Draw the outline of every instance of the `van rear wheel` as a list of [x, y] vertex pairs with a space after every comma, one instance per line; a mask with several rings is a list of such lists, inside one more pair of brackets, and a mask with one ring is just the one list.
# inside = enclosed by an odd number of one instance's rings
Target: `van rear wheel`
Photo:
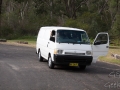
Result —
[[53, 64], [51, 56], [49, 56], [48, 61], [48, 65], [50, 69], [54, 69], [54, 62]]
[[38, 57], [40, 62], [44, 61], [43, 60], [43, 56], [42, 58], [41, 53], [39, 50]]

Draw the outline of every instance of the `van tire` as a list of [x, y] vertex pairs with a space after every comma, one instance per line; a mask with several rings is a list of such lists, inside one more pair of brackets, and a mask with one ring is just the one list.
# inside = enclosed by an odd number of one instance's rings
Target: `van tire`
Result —
[[81, 70], [85, 70], [86, 69], [86, 65], [81, 65], [79, 66]]
[[52, 59], [50, 55], [48, 58], [48, 65], [50, 69], [54, 69], [54, 62], [53, 64]]
[[42, 58], [41, 53], [39, 49], [38, 55], [39, 61], [42, 62], [43, 60], [43, 56]]

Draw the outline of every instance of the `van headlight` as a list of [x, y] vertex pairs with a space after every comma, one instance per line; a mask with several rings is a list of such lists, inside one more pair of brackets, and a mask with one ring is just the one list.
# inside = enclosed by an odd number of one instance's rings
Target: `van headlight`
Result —
[[63, 50], [55, 49], [54, 52], [54, 54], [62, 54], [63, 52]]
[[92, 55], [92, 52], [90, 51], [86, 51], [86, 55]]

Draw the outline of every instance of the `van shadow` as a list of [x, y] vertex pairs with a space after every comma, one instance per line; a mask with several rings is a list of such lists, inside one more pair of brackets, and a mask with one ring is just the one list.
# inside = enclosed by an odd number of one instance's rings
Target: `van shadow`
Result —
[[[102, 62], [98, 61], [98, 62], [89, 66], [88, 67], [87, 65], [85, 70], [83, 70], [78, 67], [74, 67], [59, 65], [55, 65], [54, 69], [51, 70], [55, 70], [59, 71], [57, 70], [64, 71], [72, 73], [82, 73], [97, 74], [108, 75], [108, 77], [110, 73], [115, 72], [118, 74], [119, 74], [120, 77], [120, 66], [115, 65]], [[47, 63], [47, 60], [42, 61], [45, 62]]]
[[120, 66], [116, 66], [116, 65], [109, 64], [102, 62], [98, 62], [95, 64], [90, 65], [92, 66], [87, 66], [85, 70], [81, 70], [79, 67], [75, 67], [63, 66], [55, 66], [54, 70], [61, 70], [73, 73], [83, 73], [96, 74], [108, 75], [108, 77], [111, 73], [115, 72], [113, 73], [117, 74], [115, 73], [119, 74], [120, 77]]

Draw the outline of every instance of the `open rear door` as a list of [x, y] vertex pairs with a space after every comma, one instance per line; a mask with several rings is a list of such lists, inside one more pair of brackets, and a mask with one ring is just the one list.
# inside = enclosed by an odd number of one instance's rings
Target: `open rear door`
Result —
[[107, 55], [109, 47], [109, 37], [108, 33], [101, 32], [103, 33], [98, 33], [94, 41], [92, 46], [93, 52], [93, 59], [92, 63], [96, 63], [96, 61], [97, 61], [99, 56], [103, 56]]

